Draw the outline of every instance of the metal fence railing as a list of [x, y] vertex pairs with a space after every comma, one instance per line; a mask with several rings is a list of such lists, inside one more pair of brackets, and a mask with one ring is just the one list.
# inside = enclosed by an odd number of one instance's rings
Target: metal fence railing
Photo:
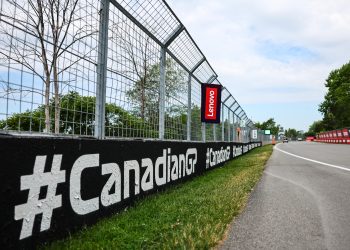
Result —
[[224, 86], [222, 90], [222, 114], [221, 123], [216, 125], [202, 124], [200, 119], [201, 91], [201, 83], [220, 84], [217, 75], [187, 30], [164, 0], [68, 0], [64, 1], [32, 0], [0, 0], [0, 131], [4, 133], [32, 133], [89, 136], [100, 138], [145, 138], [202, 141], [249, 141], [253, 124], [236, 100]]

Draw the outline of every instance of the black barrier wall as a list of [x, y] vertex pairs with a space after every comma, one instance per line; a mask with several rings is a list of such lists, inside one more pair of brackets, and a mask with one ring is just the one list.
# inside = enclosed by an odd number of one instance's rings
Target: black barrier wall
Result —
[[132, 203], [136, 199], [163, 189], [169, 186], [199, 175], [208, 170], [222, 165], [226, 162], [255, 148], [261, 146], [260, 142], [242, 144], [221, 142], [213, 143], [188, 142], [96, 140], [90, 139], [0, 137], [1, 177], [1, 241], [2, 249], [13, 248], [32, 248], [40, 243], [63, 237], [85, 225], [90, 225], [94, 223], [100, 218], [119, 211]]

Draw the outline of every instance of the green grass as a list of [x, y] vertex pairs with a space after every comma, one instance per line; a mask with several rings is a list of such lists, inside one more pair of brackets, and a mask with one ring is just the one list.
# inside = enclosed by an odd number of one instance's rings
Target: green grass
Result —
[[260, 178], [266, 162], [270, 156], [273, 147], [269, 145], [255, 149], [251, 152], [228, 163], [223, 167], [211, 171], [186, 183], [180, 184], [161, 193], [153, 195], [138, 202], [131, 209], [102, 220], [95, 225], [83, 230], [64, 240], [55, 242], [46, 248], [51, 249], [154, 249], [208, 249], [216, 246], [224, 236], [232, 219], [240, 213], [244, 207], [251, 191]]

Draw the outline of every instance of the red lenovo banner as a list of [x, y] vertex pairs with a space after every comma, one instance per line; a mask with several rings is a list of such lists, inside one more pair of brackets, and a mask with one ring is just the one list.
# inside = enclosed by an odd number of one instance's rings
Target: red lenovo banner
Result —
[[201, 100], [202, 98], [201, 107], [201, 121], [207, 123], [220, 123], [221, 103], [221, 85], [209, 84], [202, 84], [201, 87]]

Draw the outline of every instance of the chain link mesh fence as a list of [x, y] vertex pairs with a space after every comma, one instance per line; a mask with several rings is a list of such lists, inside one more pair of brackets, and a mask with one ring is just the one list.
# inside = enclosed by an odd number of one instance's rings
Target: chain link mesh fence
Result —
[[222, 84], [217, 80], [217, 75], [189, 33], [165, 1], [157, 0], [68, 0], [64, 1], [0, 0], [0, 133], [37, 133], [51, 135], [66, 135], [93, 136], [99, 138], [136, 138], [203, 141], [247, 141], [253, 124], [235, 99], [225, 87], [222, 91], [222, 116], [220, 125], [202, 124], [200, 116], [201, 98], [201, 83]]

